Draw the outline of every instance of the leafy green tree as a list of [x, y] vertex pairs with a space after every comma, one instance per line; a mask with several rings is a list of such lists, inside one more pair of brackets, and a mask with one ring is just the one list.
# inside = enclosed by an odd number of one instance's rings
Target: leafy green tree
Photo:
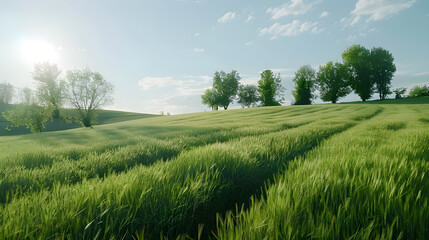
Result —
[[52, 107], [40, 107], [35, 103], [30, 104], [20, 104], [16, 105], [13, 109], [3, 113], [3, 117], [6, 121], [10, 122], [10, 126], [15, 127], [21, 126], [23, 125], [30, 129], [32, 133], [39, 133], [45, 128], [45, 124], [48, 120], [52, 119]]
[[279, 74], [275, 74], [270, 70], [266, 70], [261, 73], [261, 78], [258, 82], [258, 91], [260, 95], [260, 100], [262, 104], [262, 106], [279, 106], [284, 99], [283, 100], [282, 94], [284, 90], [281, 84], [281, 75]]
[[403, 98], [406, 91], [406, 88], [402, 87], [400, 88], [394, 89], [393, 91], [395, 94], [395, 99], [399, 99]]
[[215, 95], [217, 98], [216, 103], [220, 106], [224, 107], [225, 111], [226, 110], [232, 101], [233, 101], [237, 94], [239, 83], [240, 77], [236, 70], [234, 70], [229, 73], [226, 73], [222, 71], [220, 72], [215, 72], [215, 74], [213, 80], [213, 88], [216, 94]]
[[424, 85], [422, 86], [415, 86], [410, 89], [409, 93], [409, 97], [416, 97], [429, 96], [429, 86]]
[[342, 57], [344, 64], [347, 68], [349, 72], [349, 81], [348, 79], [349, 84], [356, 94], [364, 101], [368, 100], [372, 95], [374, 91], [374, 84], [373, 79], [371, 76], [371, 55], [370, 51], [362, 46], [358, 45], [353, 45], [346, 50], [342, 53]]
[[218, 110], [218, 102], [217, 102], [219, 98], [217, 92], [216, 93], [215, 89], [206, 89], [204, 94], [202, 96], [201, 94], [202, 102], [203, 104], [207, 105], [213, 109], [211, 110]]
[[315, 89], [315, 79], [316, 73], [314, 69], [309, 65], [305, 65], [301, 67], [300, 67], [295, 74], [293, 81], [295, 85], [295, 90], [291, 91], [293, 95], [295, 99], [294, 105], [306, 105], [311, 104], [314, 97], [313, 93]]
[[32, 73], [32, 78], [36, 81], [37, 85], [37, 96], [41, 104], [45, 106], [52, 106], [53, 110], [53, 118], [59, 118], [59, 108], [62, 106], [64, 98], [64, 82], [58, 79], [61, 73], [61, 71], [56, 64], [52, 64], [48, 62], [40, 63], [34, 65], [34, 69]]
[[324, 66], [320, 66], [318, 73], [317, 71], [316, 84], [320, 91], [320, 97], [323, 101], [335, 103], [339, 100], [338, 99], [345, 96], [351, 92], [351, 90], [347, 82], [348, 77], [347, 75], [347, 71], [346, 67], [342, 64], [337, 62], [335, 64], [331, 61]]
[[254, 106], [259, 100], [258, 89], [256, 86], [252, 85], [240, 85], [238, 91], [238, 103], [241, 104], [242, 107], [247, 107]]
[[77, 120], [85, 127], [91, 127], [96, 117], [96, 110], [99, 109], [113, 101], [114, 86], [110, 82], [106, 81], [100, 73], [93, 71], [87, 68], [83, 69], [79, 69], [67, 71], [66, 77], [68, 94], [67, 95], [69, 102], [78, 112], [79, 116]]
[[391, 82], [393, 75], [396, 70], [396, 67], [394, 63], [394, 59], [391, 53], [383, 48], [379, 47], [380, 48], [373, 48], [370, 53], [371, 69], [371, 76], [376, 86], [376, 91], [379, 95], [380, 100], [386, 99], [387, 95], [392, 93], [390, 89], [391, 87]]
[[1, 83], [0, 84], [0, 103], [4, 103], [9, 104], [11, 103], [14, 96], [15, 91], [13, 86], [9, 83], [5, 82]]

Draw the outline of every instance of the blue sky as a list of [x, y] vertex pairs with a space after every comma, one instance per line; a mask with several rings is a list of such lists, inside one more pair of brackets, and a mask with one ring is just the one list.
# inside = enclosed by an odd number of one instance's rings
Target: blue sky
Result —
[[[1, 0], [0, 13], [0, 81], [6, 81], [19, 88], [27, 87], [34, 88], [30, 75], [34, 62], [46, 60], [57, 63], [64, 72], [69, 69], [87, 67], [99, 72], [116, 87], [114, 104], [106, 108], [138, 112], [157, 113], [162, 111], [174, 114], [205, 111], [210, 109], [201, 104], [200, 95], [211, 85], [213, 72], [237, 70], [242, 78], [241, 83], [256, 84], [261, 71], [269, 69], [282, 74], [287, 106], [292, 98], [292, 76], [301, 65], [311, 64], [315, 69], [329, 61], [341, 61], [341, 53], [353, 44], [360, 44], [368, 48], [383, 47], [394, 55], [397, 71], [392, 81], [394, 88], [429, 83], [429, 1], [425, 0], [287, 0], [250, 1], [246, 0], [170, 0], [116, 1], [98, 0], [52, 1], [5, 1]], [[341, 101], [359, 100], [356, 95], [352, 94]]]

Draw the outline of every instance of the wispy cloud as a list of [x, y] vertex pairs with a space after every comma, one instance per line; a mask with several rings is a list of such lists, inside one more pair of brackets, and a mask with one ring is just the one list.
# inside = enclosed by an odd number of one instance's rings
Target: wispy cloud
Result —
[[163, 77], [153, 77], [151, 76], [145, 77], [138, 81], [138, 86], [145, 90], [149, 90], [153, 88], [166, 87], [173, 86], [177, 87], [177, 91], [182, 93], [195, 91], [190, 89], [199, 89], [201, 85], [204, 85], [210, 82], [211, 77], [207, 76], [193, 76], [189, 75], [181, 77], [173, 77], [169, 76]]
[[138, 86], [139, 86], [144, 90], [148, 90], [154, 87], [165, 87], [175, 85], [180, 85], [184, 82], [180, 81], [176, 81], [171, 77], [155, 77], [147, 76], [149, 77], [144, 77], [144, 78], [138, 81]]
[[192, 48], [188, 49], [181, 49], [181, 51], [189, 52], [200, 53], [204, 52], [206, 50], [203, 48]]
[[366, 22], [376, 21], [388, 18], [393, 15], [398, 13], [403, 10], [411, 7], [417, 0], [359, 0], [356, 4], [355, 9], [351, 11], [351, 18], [343, 18], [342, 22], [352, 26], [359, 22], [361, 19], [366, 18]]
[[246, 20], [246, 22], [248, 22], [252, 20], [253, 18], [254, 20], [254, 18], [253, 14], [252, 14], [248, 15], [248, 16]]
[[419, 72], [421, 73], [417, 73], [413, 76], [429, 76], [429, 72]]
[[309, 31], [313, 33], [319, 32], [321, 31], [317, 26], [318, 22], [305, 22], [301, 23], [299, 20], [295, 20], [290, 23], [286, 24], [275, 23], [271, 26], [260, 29], [260, 34], [264, 35], [268, 34], [272, 36], [271, 39], [275, 39], [279, 36], [295, 36], [301, 33]]
[[195, 105], [196, 102], [200, 102], [200, 97], [204, 92], [211, 85], [212, 77], [204, 75], [187, 75], [180, 77], [146, 77], [139, 81], [138, 85], [144, 90], [151, 90], [155, 87], [171, 87], [175, 88], [172, 90], [165, 89], [168, 95], [160, 96], [141, 103], [143, 112], [154, 113], [158, 113], [161, 111], [173, 113], [173, 114], [187, 112], [196, 112], [201, 111], [204, 109], [202, 105], [197, 107]]
[[360, 33], [358, 34], [350, 35], [347, 37], [347, 41], [351, 42], [355, 41], [358, 37], [364, 37], [368, 35], [365, 33]]
[[195, 48], [192, 50], [196, 53], [204, 52], [206, 50], [203, 48]]
[[306, 12], [312, 8], [312, 7], [316, 2], [305, 4], [303, 0], [291, 0], [289, 3], [289, 1], [285, 3], [279, 7], [272, 8], [272, 7], [268, 8], [266, 12], [272, 15], [271, 19], [278, 19], [285, 16], [292, 15], [298, 15], [306, 13]]
[[197, 37], [201, 35], [199, 32], [197, 32], [193, 34], [195, 35], [193, 36]]
[[234, 12], [227, 12], [227, 13], [223, 15], [223, 16], [218, 19], [218, 22], [221, 23], [225, 23], [232, 20], [236, 17], [236, 13]]
[[248, 46], [249, 46], [253, 44], [253, 43], [254, 42], [251, 41], [247, 42], [243, 45]]
[[321, 18], [326, 17], [330, 14], [328, 11], [323, 11], [325, 12], [322, 12], [320, 16]]

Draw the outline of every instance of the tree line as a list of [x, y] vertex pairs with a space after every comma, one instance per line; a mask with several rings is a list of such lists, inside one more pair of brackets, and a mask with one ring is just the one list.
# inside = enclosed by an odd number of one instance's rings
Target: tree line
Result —
[[207, 89], [201, 97], [202, 103], [212, 108], [212, 110], [218, 110], [218, 107], [222, 107], [226, 110], [233, 101], [238, 95], [238, 103], [245, 107], [257, 106], [255, 105], [260, 101], [262, 106], [279, 106], [283, 100], [281, 94], [284, 90], [281, 84], [281, 78], [280, 74], [275, 74], [270, 70], [266, 70], [261, 73], [261, 78], [258, 82], [258, 86], [250, 85], [244, 85], [240, 84], [240, 77], [238, 71], [232, 70], [229, 74], [222, 71], [218, 72], [215, 72], [213, 79], [213, 84], [212, 88]]
[[[85, 127], [91, 127], [97, 117], [96, 110], [112, 102], [113, 96], [114, 86], [109, 82], [99, 73], [88, 68], [70, 70], [66, 72], [65, 78], [61, 78], [61, 71], [56, 64], [46, 62], [35, 64], [31, 76], [36, 84], [36, 91], [24, 87], [20, 94], [20, 103], [15, 105], [13, 109], [2, 113], [3, 118], [10, 123], [10, 126], [15, 127], [24, 125], [34, 133], [40, 132], [44, 129], [46, 121], [54, 119], [62, 118], [68, 121], [75, 121], [80, 123]], [[15, 93], [14, 87], [8, 83], [0, 83], [0, 103], [11, 103]], [[60, 109], [66, 105], [76, 110], [77, 115], [60, 115]]]
[[[318, 89], [320, 99], [326, 102], [336, 103], [340, 99], [351, 93], [352, 91], [360, 97], [362, 101], [368, 101], [376, 92], [380, 100], [386, 99], [389, 94], [395, 93], [395, 98], [403, 98], [406, 90], [405, 88], [391, 89], [391, 81], [396, 68], [392, 54], [388, 51], [380, 47], [376, 48], [375, 47], [370, 50], [360, 45], [352, 45], [341, 54], [343, 63], [330, 61], [319, 67], [318, 72], [309, 65], [302, 66], [296, 71], [293, 79], [294, 87], [292, 94], [294, 98], [292, 104], [297, 105], [311, 104], [316, 97], [315, 93]], [[242, 107], [261, 106], [273, 106], [280, 105], [283, 100], [282, 94], [285, 90], [281, 85], [281, 78], [280, 74], [275, 74], [270, 70], [266, 70], [262, 72], [257, 86], [253, 85], [241, 85], [239, 81], [241, 76], [234, 70], [228, 74], [222, 71], [214, 74], [212, 88], [206, 90], [202, 97], [202, 103], [216, 110], [220, 107], [227, 109], [235, 98]], [[409, 96], [424, 96], [428, 87], [424, 86], [411, 88]]]

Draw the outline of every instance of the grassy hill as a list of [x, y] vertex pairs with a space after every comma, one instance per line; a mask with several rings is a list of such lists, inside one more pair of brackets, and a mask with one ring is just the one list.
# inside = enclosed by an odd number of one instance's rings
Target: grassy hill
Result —
[[[103, 110], [99, 110], [96, 125], [100, 125], [110, 123], [119, 122], [158, 116], [157, 115], [136, 113], [117, 111]], [[10, 124], [2, 117], [1, 113], [13, 108], [13, 105], [0, 103], [0, 136], [7, 136], [27, 134], [31, 133], [29, 129], [24, 126], [11, 128], [10, 132], [5, 128]], [[77, 123], [68, 123], [62, 119], [55, 119], [51, 121], [48, 121], [45, 125], [45, 132], [66, 130], [69, 129], [79, 128], [82, 126]], [[61, 114], [74, 114], [73, 110], [65, 109], [67, 110], [61, 110]]]
[[420, 98], [406, 103], [402, 100], [374, 103], [252, 108], [140, 119], [96, 126], [92, 129], [73, 129], [29, 135], [0, 137], [0, 239], [159, 239], [164, 236], [173, 239], [180, 238], [255, 239], [429, 239], [429, 121], [429, 98]]

